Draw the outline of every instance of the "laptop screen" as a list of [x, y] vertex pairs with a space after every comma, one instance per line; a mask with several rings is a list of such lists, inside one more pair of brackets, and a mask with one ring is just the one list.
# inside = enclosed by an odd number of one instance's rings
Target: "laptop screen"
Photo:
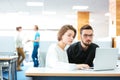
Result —
[[117, 48], [96, 48], [96, 53], [94, 61], [94, 70], [108, 70], [115, 69], [117, 64], [117, 60], [118, 50]]

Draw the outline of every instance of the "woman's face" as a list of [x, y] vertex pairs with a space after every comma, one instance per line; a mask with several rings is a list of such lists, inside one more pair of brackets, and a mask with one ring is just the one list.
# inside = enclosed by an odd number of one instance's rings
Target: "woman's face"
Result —
[[20, 29], [17, 31], [21, 32], [22, 30], [22, 28], [18, 28]]
[[73, 30], [67, 30], [62, 37], [62, 41], [67, 45], [71, 44], [73, 42], [75, 33], [74, 32]]

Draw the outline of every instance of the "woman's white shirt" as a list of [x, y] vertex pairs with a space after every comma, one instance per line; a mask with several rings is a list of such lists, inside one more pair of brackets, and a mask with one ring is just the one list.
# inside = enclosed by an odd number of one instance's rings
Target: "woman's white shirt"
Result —
[[21, 32], [17, 32], [16, 38], [15, 42], [16, 40], [16, 48], [23, 48], [23, 34]]
[[61, 49], [57, 44], [52, 44], [49, 48], [47, 53], [46, 56], [46, 67], [57, 69], [71, 70], [77, 69], [76, 68], [76, 64], [69, 63], [68, 61], [68, 57], [66, 51]]

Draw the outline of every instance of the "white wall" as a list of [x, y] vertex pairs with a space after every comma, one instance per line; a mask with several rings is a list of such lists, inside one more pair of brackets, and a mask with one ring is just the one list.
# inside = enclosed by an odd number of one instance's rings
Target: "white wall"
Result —
[[[104, 16], [105, 15], [102, 13], [97, 12], [100, 14], [103, 14], [103, 16], [100, 15], [98, 15], [102, 17], [95, 17], [93, 16], [97, 14], [92, 14], [94, 13], [90, 14], [90, 20], [94, 20], [92, 21], [90, 21], [90, 25], [93, 27], [94, 31], [94, 38], [96, 39], [100, 38], [104, 38], [109, 37], [109, 17], [108, 16]], [[105, 21], [103, 19], [104, 17]]]
[[[8, 31], [12, 29], [12, 30], [16, 31], [15, 30], [17, 26], [22, 26], [24, 30], [25, 29], [31, 29], [31, 30], [33, 29], [33, 25], [36, 24], [41, 28], [39, 29], [46, 29], [46, 30], [45, 31], [41, 31], [41, 40], [52, 40], [52, 41], [56, 40], [56, 37], [57, 31], [48, 31], [47, 29], [53, 29], [58, 29], [65, 24], [72, 24], [77, 30], [77, 16], [73, 17], [68, 17], [70, 18], [63, 16], [56, 16], [58, 15], [52, 16], [48, 15], [48, 16], [35, 15], [23, 14], [12, 13], [10, 14], [0, 14], [0, 18], [1, 16], [0, 21], [1, 22], [0, 25], [1, 26], [0, 29], [1, 31], [6, 30]], [[96, 15], [94, 14], [92, 15], [90, 15], [90, 19], [94, 19], [94, 22], [90, 22], [90, 25], [93, 27], [94, 31], [94, 37], [95, 39], [100, 38], [107, 37], [109, 36], [109, 32], [108, 17], [101, 17], [101, 19], [99, 18], [93, 17], [93, 15]], [[103, 24], [102, 18], [106, 18], [106, 24]], [[48, 38], [51, 36], [52, 34], [52, 38]], [[12, 34], [14, 33], [11, 30]], [[10, 32], [9, 36], [11, 34]], [[3, 33], [2, 35], [4, 35]], [[77, 39], [77, 36], [76, 37]]]

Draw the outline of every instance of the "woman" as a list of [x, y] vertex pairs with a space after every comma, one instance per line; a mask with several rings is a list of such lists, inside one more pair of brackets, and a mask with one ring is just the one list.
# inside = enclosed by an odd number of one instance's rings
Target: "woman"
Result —
[[89, 66], [85, 64], [76, 64], [68, 63], [68, 57], [65, 49], [67, 45], [70, 45], [73, 41], [76, 35], [76, 31], [72, 25], [65, 25], [59, 30], [58, 35], [58, 40], [57, 44], [51, 45], [48, 50], [46, 57], [46, 67], [55, 68], [59, 69], [72, 70], [78, 69], [89, 68]]
[[25, 58], [25, 55], [23, 49], [23, 38], [21, 37], [23, 37], [21, 33], [22, 29], [22, 27], [20, 26], [16, 28], [17, 33], [18, 31], [16, 38], [16, 48], [18, 55], [17, 66], [17, 70], [20, 71], [21, 70], [21, 66], [20, 68], [21, 64]]

